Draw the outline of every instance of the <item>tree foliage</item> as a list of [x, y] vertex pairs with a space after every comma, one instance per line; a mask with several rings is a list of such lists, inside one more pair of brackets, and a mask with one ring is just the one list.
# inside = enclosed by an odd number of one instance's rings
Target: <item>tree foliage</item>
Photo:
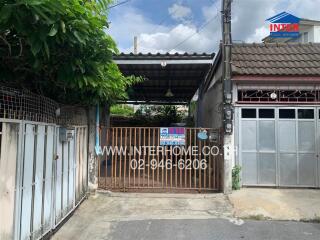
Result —
[[108, 34], [107, 9], [112, 0], [0, 0], [0, 55], [1, 59], [0, 68], [0, 81], [12, 86], [19, 86], [44, 94], [61, 102], [92, 104], [102, 102], [109, 102], [126, 97], [126, 89], [141, 78], [123, 76], [115, 63], [112, 62], [112, 55], [118, 52], [115, 42]]
[[186, 121], [187, 113], [185, 110], [173, 105], [161, 105], [157, 106], [142, 106], [135, 112], [135, 116], [137, 119], [141, 119], [140, 123], [141, 122], [144, 124], [154, 126], [169, 126], [174, 123], [178, 123]]
[[111, 106], [110, 111], [111, 115], [120, 116], [133, 116], [134, 114], [134, 108], [128, 105], [124, 104], [119, 104]]

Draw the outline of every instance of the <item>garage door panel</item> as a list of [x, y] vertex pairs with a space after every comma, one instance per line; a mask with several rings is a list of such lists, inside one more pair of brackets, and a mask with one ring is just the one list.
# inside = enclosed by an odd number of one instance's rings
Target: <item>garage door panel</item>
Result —
[[298, 172], [297, 163], [297, 158], [296, 154], [280, 154], [279, 164], [280, 166], [280, 185], [284, 185], [288, 186], [292, 185], [297, 185], [297, 170]]
[[301, 106], [299, 107], [275, 107], [274, 116], [265, 116], [259, 112], [264, 107], [257, 107], [256, 111], [258, 115], [249, 117], [241, 115], [239, 138], [240, 154], [240, 161], [242, 164], [242, 173], [243, 185], [271, 185], [283, 187], [289, 186], [294, 187], [320, 187], [320, 161], [317, 156], [320, 150], [320, 122], [318, 123], [320, 115], [316, 117], [314, 108]]
[[278, 125], [279, 127], [279, 133], [278, 131], [279, 137], [279, 151], [282, 152], [296, 152], [296, 122], [294, 121], [279, 121]]
[[312, 121], [299, 121], [298, 124], [298, 135], [299, 151], [312, 152], [316, 151], [315, 150], [315, 123]]
[[254, 120], [247, 120], [242, 122], [242, 150], [255, 151], [256, 151], [256, 145], [257, 141], [256, 136], [257, 132], [256, 131], [256, 121]]
[[275, 149], [275, 122], [273, 121], [259, 121], [259, 150], [266, 151], [274, 151]]
[[308, 186], [316, 186], [316, 174], [317, 164], [315, 154], [299, 154], [299, 185]]
[[243, 183], [246, 184], [257, 184], [257, 154], [255, 153], [242, 153], [243, 169]]
[[259, 183], [262, 184], [275, 185], [276, 183], [276, 154], [274, 153], [260, 153], [259, 156]]

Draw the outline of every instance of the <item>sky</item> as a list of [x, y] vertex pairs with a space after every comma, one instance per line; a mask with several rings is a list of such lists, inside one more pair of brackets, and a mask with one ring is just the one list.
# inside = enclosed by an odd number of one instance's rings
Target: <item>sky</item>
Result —
[[[191, 53], [196, 52], [202, 53], [203, 52], [209, 53], [216, 52], [221, 38], [221, 17], [220, 13], [221, 7], [221, 0], [130, 0], [129, 2], [110, 9], [109, 14], [110, 27], [108, 32], [116, 42], [118, 47], [121, 52], [133, 52], [133, 40], [134, 36], [138, 36], [138, 52], [164, 53], [185, 52]], [[268, 35], [268, 24], [265, 20], [281, 12], [285, 11], [301, 18], [306, 18], [314, 20], [320, 20], [320, 0], [233, 0], [232, 7], [232, 38], [234, 42], [261, 42], [261, 39]], [[119, 0], [115, 2], [122, 2], [125, 0]]]

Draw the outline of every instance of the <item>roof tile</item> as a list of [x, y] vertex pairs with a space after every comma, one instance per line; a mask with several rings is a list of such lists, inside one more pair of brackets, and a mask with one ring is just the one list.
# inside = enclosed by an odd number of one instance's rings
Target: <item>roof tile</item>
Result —
[[307, 76], [313, 75], [320, 76], [320, 43], [314, 43], [303, 44], [299, 43], [278, 43], [246, 44], [240, 44], [234, 43], [232, 50], [232, 68], [233, 74], [238, 75], [309, 75]]

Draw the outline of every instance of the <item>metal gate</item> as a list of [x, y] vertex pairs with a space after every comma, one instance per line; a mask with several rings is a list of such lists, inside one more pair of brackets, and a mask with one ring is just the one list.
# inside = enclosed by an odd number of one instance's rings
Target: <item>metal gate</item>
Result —
[[[176, 145], [161, 145], [160, 138], [160, 128], [139, 127], [139, 128], [128, 127], [101, 128], [101, 140], [99, 164], [99, 188], [127, 191], [133, 189], [161, 191], [186, 191], [190, 190], [205, 191], [216, 191], [220, 190], [222, 161], [223, 161], [221, 147], [221, 131], [216, 129], [184, 128], [185, 138], [185, 144], [180, 146]], [[203, 134], [207, 135], [207, 139], [200, 139], [198, 134]]]
[[58, 224], [70, 214], [86, 195], [87, 187], [87, 126], [76, 126], [72, 132], [75, 137], [68, 142], [59, 142], [59, 125], [19, 120], [3, 119], [0, 118], [0, 211], [1, 215], [0, 222], [0, 239], [40, 239], [50, 231], [58, 226]]
[[305, 106], [306, 107], [251, 107], [240, 107], [239, 152], [239, 159], [242, 166], [242, 177], [243, 185], [275, 186], [288, 187], [320, 187], [320, 181], [319, 138], [319, 120], [320, 112], [318, 108]]

